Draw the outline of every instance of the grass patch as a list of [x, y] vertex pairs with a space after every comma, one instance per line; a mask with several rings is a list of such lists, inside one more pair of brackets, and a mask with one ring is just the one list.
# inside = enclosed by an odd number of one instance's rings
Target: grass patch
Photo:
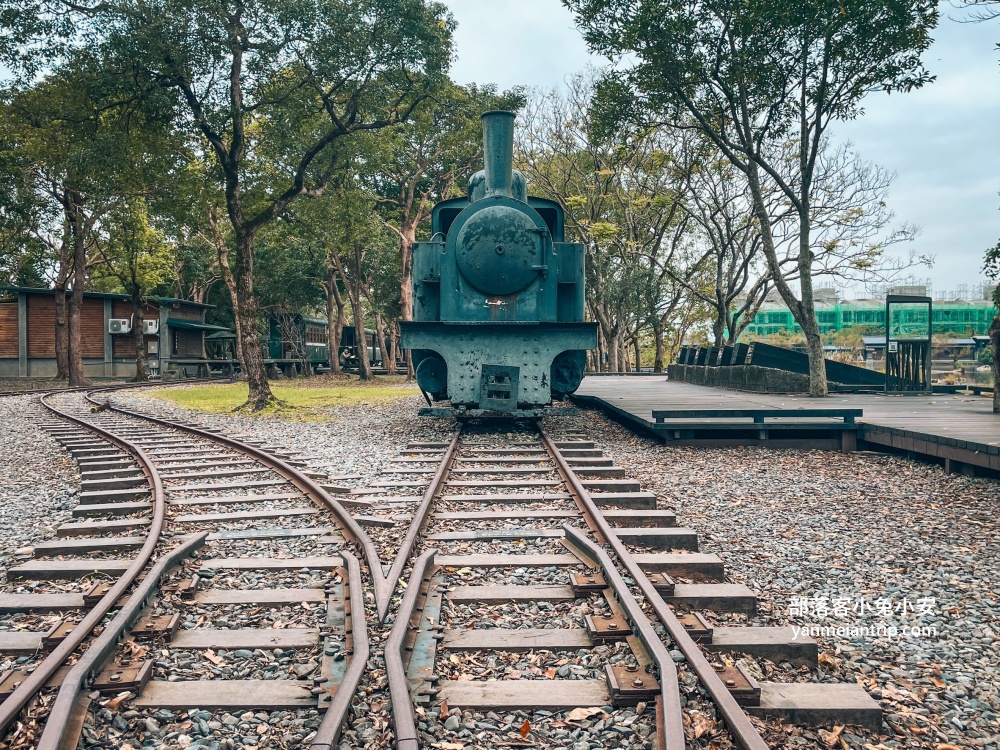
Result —
[[[419, 393], [415, 383], [406, 383], [404, 377], [380, 377], [376, 381], [365, 383], [353, 378], [327, 376], [294, 381], [271, 383], [272, 392], [280, 402], [254, 414], [250, 412], [239, 412], [246, 416], [270, 416], [309, 421], [328, 419], [332, 416], [330, 410], [337, 407], [379, 403], [412, 396]], [[188, 409], [212, 413], [230, 413], [245, 403], [249, 390], [245, 383], [221, 383], [217, 384], [161, 389], [150, 392], [150, 396], [171, 402]]]

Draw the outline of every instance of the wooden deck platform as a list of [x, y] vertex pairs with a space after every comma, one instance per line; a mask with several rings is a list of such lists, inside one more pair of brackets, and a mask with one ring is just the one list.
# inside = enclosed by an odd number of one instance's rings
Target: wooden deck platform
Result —
[[[990, 398], [939, 393], [932, 396], [891, 396], [876, 394], [835, 394], [821, 401], [797, 394], [755, 394], [668, 381], [665, 377], [587, 377], [574, 397], [581, 405], [596, 405], [621, 422], [669, 441], [700, 445], [766, 444], [773, 447], [894, 450], [944, 463], [946, 470], [973, 472], [976, 467], [1000, 473], [1000, 415], [992, 414]], [[721, 410], [782, 410], [782, 416], [767, 419], [766, 430], [749, 418], [682, 418], [676, 413]], [[819, 408], [863, 409], [855, 425], [829, 417], [796, 416], [796, 412]], [[652, 411], [673, 411], [669, 424], [656, 424]]]

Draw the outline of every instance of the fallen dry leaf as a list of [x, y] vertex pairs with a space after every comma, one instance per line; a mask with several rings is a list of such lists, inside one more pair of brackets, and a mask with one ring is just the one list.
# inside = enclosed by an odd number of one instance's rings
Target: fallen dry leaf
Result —
[[581, 708], [572, 709], [567, 717], [567, 721], [578, 721], [586, 719], [602, 711], [602, 709], [598, 707], [594, 708]]
[[224, 663], [224, 659], [217, 656], [213, 650], [209, 649], [202, 654], [206, 659], [210, 661], [217, 666], [218, 666]]
[[692, 731], [696, 739], [713, 730], [714, 730], [716, 723], [705, 714], [698, 711], [692, 711], [690, 715]]
[[441, 701], [439, 715], [442, 721], [448, 716], [449, 710], [448, 704], [446, 699]]
[[106, 702], [103, 707], [113, 711], [120, 707], [127, 699], [131, 697], [131, 693], [125, 692]]
[[845, 729], [844, 725], [834, 726], [833, 731], [827, 731], [820, 729], [819, 733], [824, 742], [827, 747], [832, 747], [838, 743], [841, 732]]
[[519, 731], [522, 738], [525, 738], [531, 730], [530, 722], [526, 719], [521, 726]]

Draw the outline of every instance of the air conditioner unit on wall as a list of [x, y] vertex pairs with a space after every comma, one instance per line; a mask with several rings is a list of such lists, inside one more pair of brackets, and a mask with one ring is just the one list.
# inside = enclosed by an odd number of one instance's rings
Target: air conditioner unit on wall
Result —
[[154, 319], [150, 320], [143, 320], [143, 331], [145, 335], [154, 335], [158, 333], [159, 321], [160, 320]]
[[112, 334], [128, 334], [131, 330], [131, 319], [109, 319], [108, 331]]

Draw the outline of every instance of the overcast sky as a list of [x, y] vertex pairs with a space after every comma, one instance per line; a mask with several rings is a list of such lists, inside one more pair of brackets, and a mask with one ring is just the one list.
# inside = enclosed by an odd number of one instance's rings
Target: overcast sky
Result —
[[[1000, 21], [964, 25], [946, 17], [956, 12], [945, 4], [942, 21], [924, 61], [938, 81], [921, 90], [903, 95], [871, 95], [865, 102], [865, 115], [853, 122], [836, 125], [832, 136], [837, 140], [850, 140], [863, 157], [897, 173], [888, 201], [898, 220], [921, 227], [919, 237], [908, 247], [937, 258], [933, 269], [916, 268], [915, 277], [931, 279], [934, 291], [953, 291], [963, 284], [974, 285], [984, 281], [981, 268], [984, 251], [1000, 239], [1000, 138], [1000, 69], [995, 43], [1000, 40]], [[457, 22], [457, 57], [452, 76], [459, 82], [495, 83], [504, 88], [519, 85], [550, 87], [561, 85], [566, 76], [600, 60], [590, 56], [569, 12], [556, 0], [445, 0]]]

